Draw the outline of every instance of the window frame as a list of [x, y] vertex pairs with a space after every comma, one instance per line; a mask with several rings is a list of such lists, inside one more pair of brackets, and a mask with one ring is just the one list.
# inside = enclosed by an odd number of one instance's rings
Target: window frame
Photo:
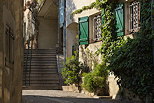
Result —
[[13, 31], [9, 25], [6, 25], [5, 32], [5, 54], [6, 52], [5, 57], [5, 66], [11, 68], [13, 66], [14, 62], [14, 41], [15, 39]]
[[[102, 18], [101, 13], [99, 13], [95, 15], [92, 17], [92, 24], [93, 28], [92, 33], [92, 40], [93, 42], [97, 42], [101, 41], [102, 35], [102, 27], [101, 29], [102, 23]], [[100, 21], [101, 24], [99, 26], [101, 27], [97, 27], [96, 23], [95, 23], [98, 19], [99, 17]], [[100, 29], [100, 36], [99, 34], [100, 38], [98, 37], [97, 39], [96, 35], [97, 37], [96, 28], [97, 30]], [[96, 21], [95, 22], [95, 20], [96, 20]]]
[[[131, 35], [131, 33], [135, 33], [135, 32], [138, 32], [140, 28], [140, 22], [141, 22], [141, 18], [140, 15], [142, 15], [140, 13], [141, 12], [141, 5], [140, 2], [137, 1], [134, 1], [129, 3], [129, 6], [128, 9], [129, 9], [129, 12], [128, 13], [129, 13], [129, 27], [128, 30]], [[138, 6], [137, 8], [138, 8], [137, 15], [135, 14], [136, 15], [135, 17], [134, 17], [134, 14], [133, 13], [135, 12], [133, 11], [135, 9], [134, 6], [136, 6], [136, 5]], [[137, 27], [134, 27], [134, 18], [136, 18], [136, 16], [139, 16], [137, 17], [137, 21], [138, 23], [136, 24], [137, 25]]]

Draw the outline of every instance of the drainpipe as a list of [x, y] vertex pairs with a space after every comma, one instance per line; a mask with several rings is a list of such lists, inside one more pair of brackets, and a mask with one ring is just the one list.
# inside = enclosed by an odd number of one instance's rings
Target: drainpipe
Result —
[[64, 59], [64, 63], [66, 60], [66, 0], [64, 0], [64, 20], [63, 33], [63, 47]]

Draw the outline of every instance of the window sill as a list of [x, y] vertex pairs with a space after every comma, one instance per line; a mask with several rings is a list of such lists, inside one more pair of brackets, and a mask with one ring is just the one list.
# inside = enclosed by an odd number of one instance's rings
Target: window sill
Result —
[[89, 42], [89, 44], [93, 44], [97, 43], [102, 42], [102, 40], [96, 41], [92, 40], [94, 41]]

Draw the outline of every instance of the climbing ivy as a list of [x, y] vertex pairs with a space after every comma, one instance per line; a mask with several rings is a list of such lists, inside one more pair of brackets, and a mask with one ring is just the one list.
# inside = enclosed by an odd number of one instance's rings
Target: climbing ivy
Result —
[[108, 0], [96, 0], [96, 2], [91, 4], [92, 5], [84, 7], [74, 12], [73, 13], [73, 14], [80, 13], [85, 10], [93, 8], [97, 8], [105, 13], [103, 18], [102, 31], [102, 45], [99, 51], [102, 55], [102, 59], [104, 63], [105, 62], [108, 69], [109, 70], [114, 73], [115, 76], [119, 78], [118, 83], [120, 87], [126, 88], [131, 91], [138, 95], [141, 99], [146, 99], [144, 98], [148, 95], [152, 95], [154, 91], [153, 90], [153, 83], [154, 85], [152, 78], [154, 78], [154, 76], [152, 70], [152, 40], [154, 39], [152, 34], [151, 23], [151, 0], [137, 0], [140, 2], [141, 6], [141, 16], [140, 31], [136, 33], [134, 33], [135, 37], [134, 39], [124, 39], [124, 37], [116, 37], [116, 35], [115, 30], [116, 32], [115, 23], [115, 19], [114, 10], [117, 3], [112, 2]]
[[139, 96], [142, 100], [146, 98], [145, 97], [153, 94], [153, 80], [150, 78], [153, 78], [152, 65], [152, 42], [153, 36], [152, 38], [151, 19], [151, 5], [150, 0], [140, 0], [141, 6], [141, 23], [140, 27], [141, 27], [139, 32], [135, 34], [136, 36], [136, 38], [132, 39], [126, 39], [128, 40], [124, 42], [119, 45], [115, 46], [114, 50], [113, 48], [110, 57], [107, 57], [109, 65], [108, 68], [111, 71], [119, 78], [118, 83], [121, 86], [128, 89], [128, 90], [132, 91]]

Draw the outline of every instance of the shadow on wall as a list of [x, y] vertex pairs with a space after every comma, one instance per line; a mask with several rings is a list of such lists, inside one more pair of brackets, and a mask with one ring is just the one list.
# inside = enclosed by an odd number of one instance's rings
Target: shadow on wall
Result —
[[67, 26], [73, 22], [74, 21], [73, 16], [74, 15], [71, 15], [73, 11], [77, 9], [75, 4], [74, 4], [73, 0], [66, 0], [66, 20], [67, 18], [66, 22], [66, 26]]

